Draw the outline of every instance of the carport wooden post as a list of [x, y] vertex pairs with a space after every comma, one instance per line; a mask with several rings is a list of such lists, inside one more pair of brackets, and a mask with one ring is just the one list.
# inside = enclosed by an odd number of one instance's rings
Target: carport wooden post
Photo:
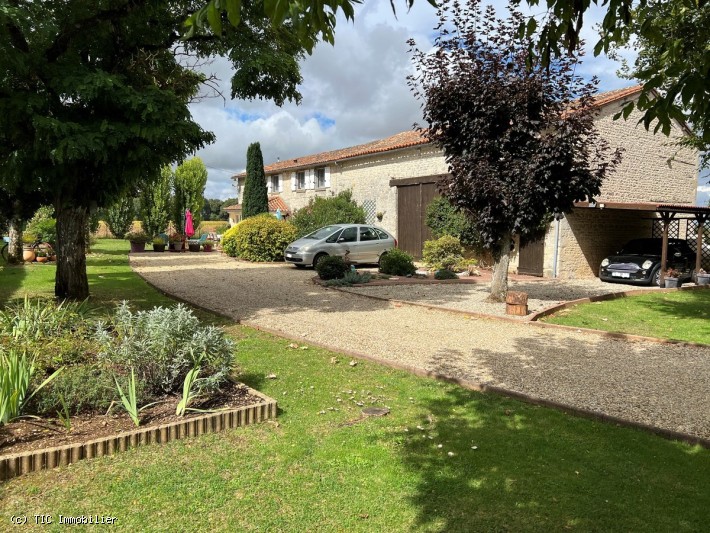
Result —
[[710, 219], [710, 215], [706, 213], [695, 213], [695, 217], [698, 223], [697, 237], [696, 246], [696, 263], [695, 267], [696, 279], [697, 281], [697, 273], [701, 270], [702, 254], [702, 247], [704, 230], [704, 226], [706, 222]]
[[661, 219], [663, 223], [662, 250], [659, 283], [660, 287], [664, 287], [665, 273], [667, 266], [668, 238], [668, 231], [670, 223], [675, 217], [675, 213], [667, 211], [659, 211]]

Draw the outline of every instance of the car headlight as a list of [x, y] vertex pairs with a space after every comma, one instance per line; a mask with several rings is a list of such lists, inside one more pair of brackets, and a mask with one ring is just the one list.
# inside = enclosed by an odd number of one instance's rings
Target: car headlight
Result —
[[601, 262], [601, 266], [604, 267], [608, 266], [609, 264], [609, 260], [610, 259], [606, 258]]
[[650, 260], [646, 260], [642, 265], [642, 268], [645, 269], [650, 269], [653, 264], [654, 263]]

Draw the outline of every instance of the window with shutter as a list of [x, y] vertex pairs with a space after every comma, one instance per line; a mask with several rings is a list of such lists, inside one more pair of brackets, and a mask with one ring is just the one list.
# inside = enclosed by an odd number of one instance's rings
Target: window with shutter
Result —
[[315, 168], [315, 184], [316, 188], [326, 188], [326, 171], [325, 167]]

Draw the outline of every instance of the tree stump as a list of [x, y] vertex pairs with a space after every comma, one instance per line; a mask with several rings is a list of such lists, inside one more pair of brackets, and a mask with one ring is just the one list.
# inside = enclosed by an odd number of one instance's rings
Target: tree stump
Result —
[[522, 292], [508, 291], [506, 298], [506, 314], [512, 315], [523, 316], [528, 315], [528, 297], [527, 293]]

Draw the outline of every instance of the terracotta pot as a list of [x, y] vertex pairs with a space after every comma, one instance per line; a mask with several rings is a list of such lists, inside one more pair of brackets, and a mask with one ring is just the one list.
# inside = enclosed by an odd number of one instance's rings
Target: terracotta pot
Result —
[[35, 252], [32, 248], [24, 247], [23, 250], [23, 260], [26, 262], [31, 262], [35, 260], [36, 256]]
[[39, 256], [35, 259], [40, 263], [44, 263], [48, 262], [49, 258], [46, 256]]
[[204, 252], [212, 252], [213, 248], [213, 246], [211, 245], [204, 245], [203, 248]]

